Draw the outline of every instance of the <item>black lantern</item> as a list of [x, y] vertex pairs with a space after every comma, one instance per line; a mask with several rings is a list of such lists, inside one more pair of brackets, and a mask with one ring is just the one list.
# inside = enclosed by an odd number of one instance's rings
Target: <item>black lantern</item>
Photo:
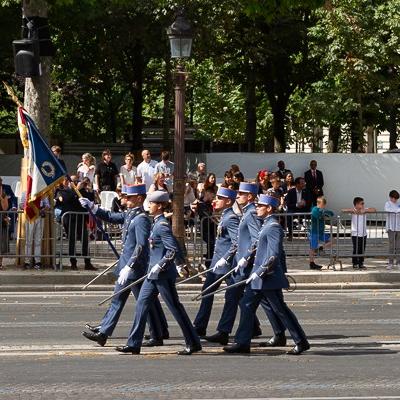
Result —
[[193, 37], [193, 33], [191, 25], [189, 21], [185, 18], [183, 10], [180, 10], [177, 14], [175, 21], [172, 24], [167, 30], [167, 34], [169, 38], [170, 42], [171, 50], [171, 58], [186, 58], [190, 57]]

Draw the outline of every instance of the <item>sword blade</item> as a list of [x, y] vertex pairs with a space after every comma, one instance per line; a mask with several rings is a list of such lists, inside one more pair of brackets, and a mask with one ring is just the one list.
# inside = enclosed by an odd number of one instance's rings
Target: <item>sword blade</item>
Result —
[[94, 278], [89, 282], [80, 289], [83, 290], [84, 290], [94, 282], [100, 277], [102, 276], [115, 266], [118, 262], [117, 260], [115, 263], [108, 267], [104, 270], [101, 272]]
[[197, 300], [201, 300], [205, 298], [213, 296], [218, 293], [221, 292], [232, 289], [233, 288], [244, 285], [246, 284], [246, 280], [243, 280], [238, 282], [216, 290], [216, 291], [206, 294], [203, 296], [202, 296]]
[[234, 272], [235, 268], [233, 268], [230, 270], [225, 274], [206, 288], [201, 292], [195, 296], [190, 300], [195, 301], [201, 296], [205, 293], [209, 291], [209, 290], [217, 285]]
[[212, 268], [209, 268], [208, 270], [202, 271], [191, 277], [185, 279], [177, 283], [176, 282], [176, 286], [178, 286], [191, 280], [202, 275], [203, 275], [212, 270]]
[[136, 285], [142, 282], [147, 278], [148, 274], [147, 274], [142, 277], [138, 279], [132, 283], [118, 291], [119, 292], [114, 293], [110, 296], [106, 298], [98, 304], [99, 306], [103, 304], [109, 300], [115, 297]]

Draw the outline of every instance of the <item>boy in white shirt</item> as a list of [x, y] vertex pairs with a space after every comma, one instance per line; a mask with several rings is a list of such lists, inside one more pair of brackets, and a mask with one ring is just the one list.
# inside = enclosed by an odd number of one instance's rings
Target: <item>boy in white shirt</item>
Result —
[[398, 191], [392, 190], [389, 194], [389, 200], [385, 204], [385, 210], [388, 214], [386, 220], [386, 229], [388, 233], [389, 243], [389, 260], [387, 268], [389, 270], [393, 269], [394, 263], [394, 259], [396, 258], [397, 267], [400, 268], [400, 205], [398, 204], [398, 200], [400, 196]]
[[376, 212], [376, 208], [364, 208], [364, 199], [360, 197], [355, 197], [353, 200], [353, 209], [342, 209], [343, 212], [347, 212], [352, 214], [351, 223], [351, 234], [353, 246], [353, 252], [352, 263], [354, 269], [365, 269], [364, 262], [364, 257], [359, 255], [365, 253], [367, 234], [367, 222], [366, 213], [371, 213]]

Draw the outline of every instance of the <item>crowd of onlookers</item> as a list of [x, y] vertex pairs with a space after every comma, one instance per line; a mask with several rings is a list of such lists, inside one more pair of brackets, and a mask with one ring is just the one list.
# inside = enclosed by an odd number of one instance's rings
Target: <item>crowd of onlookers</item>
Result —
[[[238, 165], [233, 164], [225, 171], [222, 182], [217, 182], [217, 176], [212, 172], [208, 172], [204, 162], [199, 162], [194, 170], [187, 173], [184, 194], [184, 210], [187, 226], [193, 223], [193, 217], [200, 217], [201, 233], [207, 245], [206, 259], [211, 259], [216, 235], [216, 222], [213, 218], [213, 203], [219, 187], [226, 187], [237, 191], [242, 181], [258, 183], [260, 193], [267, 194], [279, 198], [280, 202], [278, 212], [287, 214], [280, 219], [289, 241], [293, 240], [293, 231], [299, 227], [304, 220], [301, 214], [312, 213], [309, 218], [310, 268], [321, 269], [313, 260], [321, 246], [330, 246], [330, 239], [324, 232], [324, 219], [333, 215], [326, 207], [326, 199], [323, 195], [324, 180], [322, 172], [317, 169], [317, 162], [313, 159], [302, 176], [295, 176], [280, 159], [275, 170], [261, 169], [255, 177], [245, 176]], [[141, 163], [136, 163], [133, 153], [127, 153], [124, 157], [124, 163], [118, 167], [113, 160], [109, 149], [102, 151], [101, 159], [97, 162], [90, 153], [84, 153], [76, 169], [70, 172], [70, 180], [66, 178], [54, 192], [54, 211], [57, 221], [62, 223], [68, 239], [69, 255], [77, 254], [77, 241], [80, 241], [80, 255], [84, 257], [85, 269], [95, 269], [91, 263], [88, 250], [89, 239], [99, 234], [98, 225], [80, 204], [72, 182], [84, 197], [103, 205], [105, 194], [110, 193], [112, 201], [108, 206], [113, 212], [124, 211], [123, 187], [141, 183], [146, 185], [147, 192], [158, 190], [168, 192], [172, 201], [173, 193], [174, 163], [170, 161], [170, 152], [162, 151], [159, 162], [153, 159], [149, 150], [143, 150]], [[364, 258], [356, 255], [365, 253], [367, 232], [365, 214], [377, 210], [364, 207], [364, 199], [356, 197], [352, 208], [341, 210], [352, 214], [351, 227], [351, 234], [353, 242], [353, 268], [364, 268]], [[33, 266], [37, 269], [41, 269], [41, 240], [43, 232], [43, 218], [39, 218], [32, 222], [27, 222], [26, 228], [25, 267]], [[397, 191], [391, 191], [384, 211], [397, 214], [394, 219], [388, 215], [386, 224], [389, 240], [390, 254], [400, 253], [400, 208], [397, 202], [400, 196]], [[18, 202], [9, 185], [3, 185], [0, 177], [0, 211], [23, 209], [25, 198], [23, 192]], [[3, 212], [0, 224], [0, 269], [2, 264], [1, 254], [7, 253], [7, 240], [1, 240], [15, 233], [16, 216], [10, 218]], [[51, 206], [48, 199], [43, 199], [40, 205], [40, 217], [44, 217], [45, 213]], [[52, 151], [66, 170], [59, 146], [53, 146]], [[400, 265], [400, 255], [398, 260], [394, 256], [389, 258], [389, 270], [396, 264]], [[71, 269], [77, 269], [77, 258], [71, 255]], [[240, 209], [235, 205], [236, 211], [240, 214]], [[69, 218], [62, 218], [67, 212]]]

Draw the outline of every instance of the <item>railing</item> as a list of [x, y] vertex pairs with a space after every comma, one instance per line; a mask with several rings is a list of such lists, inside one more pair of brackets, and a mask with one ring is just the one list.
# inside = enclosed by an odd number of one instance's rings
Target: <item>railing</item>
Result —
[[[310, 213], [299, 214], [281, 213], [276, 215], [285, 232], [284, 247], [287, 257], [309, 258], [311, 246], [315, 251], [315, 256], [328, 258], [328, 267], [336, 268], [345, 258], [354, 264], [361, 263], [360, 258], [386, 258], [393, 264], [398, 258], [400, 265], [400, 213], [377, 212], [357, 215], [344, 213], [334, 217], [325, 217], [322, 223], [313, 222]], [[62, 215], [60, 224], [54, 220], [54, 215], [49, 213], [35, 222], [37, 230], [32, 234], [32, 224], [26, 223], [24, 229], [17, 230], [19, 216], [22, 211], [1, 211], [0, 216], [0, 258], [15, 259], [20, 264], [28, 263], [35, 254], [34, 243], [39, 240], [40, 246], [36, 248], [37, 257], [51, 260], [47, 263], [61, 268], [71, 259], [82, 261], [89, 258], [94, 262], [109, 262], [116, 259], [103, 235], [86, 212], [68, 212]], [[207, 268], [210, 264], [214, 248], [219, 217], [213, 216], [201, 218], [185, 218], [186, 248], [189, 261], [196, 268]], [[108, 234], [113, 244], [120, 253], [121, 247], [121, 226], [100, 222]], [[399, 232], [387, 231], [387, 223]]]

